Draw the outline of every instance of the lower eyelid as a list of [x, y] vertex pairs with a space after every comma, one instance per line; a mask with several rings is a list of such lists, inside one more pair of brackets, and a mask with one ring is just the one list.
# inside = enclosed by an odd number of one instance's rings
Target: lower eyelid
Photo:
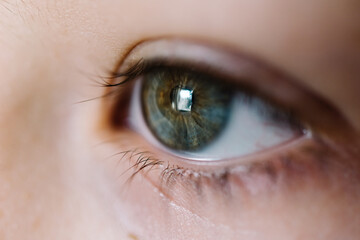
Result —
[[256, 201], [282, 195], [288, 193], [292, 194], [305, 188], [320, 189], [324, 188], [324, 184], [328, 184], [336, 178], [334, 173], [340, 171], [339, 164], [333, 160], [338, 158], [336, 153], [326, 144], [320, 140], [308, 139], [286, 151], [279, 151], [270, 156], [264, 155], [243, 166], [238, 160], [231, 166], [224, 167], [220, 170], [214, 170], [205, 165], [193, 168], [173, 163], [180, 162], [174, 157], [155, 149], [139, 136], [130, 130], [124, 130], [122, 135], [131, 135], [122, 148], [130, 151], [125, 155], [119, 154], [116, 158], [129, 161], [131, 171], [135, 173], [132, 177], [137, 178], [142, 176], [146, 179], [165, 196], [175, 203], [184, 207], [198, 215], [206, 216], [207, 209], [215, 204], [226, 203], [229, 208], [248, 202]]
[[[170, 165], [163, 165], [161, 170], [163, 175], [158, 181], [162, 182], [163, 191], [171, 190], [168, 184], [184, 182], [186, 183], [196, 182], [197, 189], [192, 189], [199, 191], [199, 187], [216, 187], [216, 185], [222, 185], [232, 180], [236, 180], [232, 189], [237, 188], [242, 188], [241, 191], [248, 191], [249, 194], [254, 193], [252, 189], [264, 187], [271, 184], [273, 187], [264, 189], [265, 192], [286, 183], [287, 186], [297, 178], [305, 178], [309, 175], [319, 174], [320, 169], [324, 167], [325, 162], [319, 160], [325, 157], [325, 150], [321, 148], [319, 143], [314, 144], [311, 142], [303, 144], [299, 149], [296, 148], [287, 150], [286, 152], [280, 151], [270, 154], [264, 154], [246, 163], [241, 163], [241, 161], [233, 159], [232, 165], [228, 166], [219, 166], [210, 168], [205, 164], [191, 168], [188, 164], [185, 168], [180, 165], [171, 165], [171, 162], [165, 163]], [[287, 182], [280, 182], [283, 181], [285, 176]], [[261, 178], [262, 182], [257, 181]], [[184, 185], [189, 187], [188, 183]]]

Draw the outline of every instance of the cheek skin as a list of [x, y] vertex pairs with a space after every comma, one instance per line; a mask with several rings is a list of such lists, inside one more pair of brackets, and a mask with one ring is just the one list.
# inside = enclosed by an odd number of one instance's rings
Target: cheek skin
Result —
[[[206, 179], [202, 179], [201, 190], [192, 182], [175, 177], [173, 183], [159, 185], [158, 175], [162, 173], [156, 169], [137, 174], [132, 179], [133, 170], [132, 166], [138, 157], [133, 157], [129, 159], [120, 154], [111, 158], [108, 163], [116, 183], [113, 187], [118, 193], [118, 214], [129, 229], [143, 239], [151, 239], [155, 237], [182, 239], [194, 238], [199, 239], [263, 239], [292, 239], [350, 239], [360, 233], [358, 227], [360, 223], [353, 217], [360, 213], [358, 203], [360, 196], [356, 187], [360, 180], [357, 172], [359, 168], [353, 169], [349, 168], [354, 158], [349, 159], [345, 153], [330, 151], [326, 154], [319, 150], [305, 146], [298, 151], [310, 152], [317, 157], [313, 158], [306, 158], [290, 163], [287, 169], [271, 170], [265, 165], [247, 173], [234, 174], [228, 178], [230, 193], [219, 182]], [[118, 145], [124, 152], [138, 147], [140, 151], [150, 150], [156, 157], [162, 154], [152, 148], [137, 136], [127, 131], [123, 131]], [[278, 172], [275, 178], [271, 172]], [[322, 155], [327, 159], [318, 159]], [[309, 161], [318, 161], [315, 165]], [[273, 164], [273, 168], [280, 167]], [[132, 145], [136, 141], [136, 146]]]
[[[101, 168], [95, 164], [92, 145], [89, 126], [85, 125], [95, 113], [88, 110], [86, 106], [65, 105], [55, 110], [52, 104], [54, 99], [45, 96], [53, 96], [62, 91], [62, 87], [47, 85], [46, 92], [42, 91], [34, 80], [29, 87], [24, 80], [23, 85], [13, 96], [12, 104], [21, 106], [25, 102], [24, 109], [20, 108], [12, 114], [1, 115], [0, 152], [0, 239], [20, 240], [25, 239], [120, 239], [128, 239], [122, 226], [118, 225], [111, 208], [113, 200], [108, 192], [107, 185], [103, 178]], [[71, 111], [77, 107], [76, 115]], [[89, 109], [97, 109], [92, 105]], [[26, 88], [25, 92], [19, 91]]]

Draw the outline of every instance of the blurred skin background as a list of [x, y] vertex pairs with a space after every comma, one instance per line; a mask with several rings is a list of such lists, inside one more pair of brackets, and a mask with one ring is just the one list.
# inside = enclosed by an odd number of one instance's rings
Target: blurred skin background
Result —
[[[360, 112], [360, 2], [351, 0], [287, 1], [214, 0], [208, 1], [166, 1], [162, 0], [142, 1], [112, 0], [1, 0], [0, 8], [0, 239], [22, 240], [29, 239], [260, 239], [358, 239], [360, 235], [359, 154]], [[256, 78], [254, 84], [280, 103], [285, 102], [300, 111], [301, 119], [308, 120], [313, 136], [288, 149], [274, 150], [271, 160], [268, 152], [255, 159], [236, 156], [226, 168], [221, 163], [211, 167], [189, 163], [162, 150], [137, 131], [125, 127], [113, 128], [108, 116], [121, 115], [132, 106], [123, 96], [133, 97], [132, 85], [111, 89], [119, 93], [103, 98], [110, 90], [102, 85], [128, 59], [144, 58], [146, 54], [155, 56], [164, 48], [149, 48], [133, 55], [132, 48], [156, 39], [186, 39], [184, 50], [195, 41], [197, 46], [243, 59], [254, 59], [257, 71], [268, 69], [286, 76], [277, 86], [288, 86], [294, 94], [273, 90], [273, 83]], [[139, 156], [139, 152], [150, 152], [164, 166], [175, 165], [180, 169], [209, 173], [202, 195], [182, 184], [183, 178], [173, 185], [162, 187], [157, 182], [160, 171], [141, 173], [127, 181], [138, 168], [130, 168], [140, 158], [124, 155], [124, 150]], [[228, 174], [227, 184], [213, 184], [213, 173], [250, 163], [261, 166], [253, 171]], [[287, 156], [286, 169], [279, 163], [278, 156]], [[231, 186], [231, 197], [224, 193], [225, 186]], [[191, 56], [199, 60], [198, 52], [189, 50]], [[228, 64], [237, 66], [240, 61]]]

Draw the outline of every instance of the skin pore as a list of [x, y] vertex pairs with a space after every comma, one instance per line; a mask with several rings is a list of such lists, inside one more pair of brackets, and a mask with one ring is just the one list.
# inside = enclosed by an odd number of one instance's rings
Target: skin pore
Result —
[[[4, 0], [0, 4], [0, 144], [0, 239], [221, 239], [356, 239], [360, 234], [359, 156], [360, 116], [360, 37], [360, 2], [351, 0], [321, 0], [312, 2], [280, 0], [164, 1], [69, 0], [49, 1], [45, 0], [17, 1]], [[197, 190], [186, 188], [187, 182], [180, 182], [172, 193], [161, 188], [156, 181], [158, 172], [140, 173], [128, 183], [133, 171], [127, 171], [136, 157], [120, 161], [121, 152], [137, 149], [149, 151], [159, 159], [176, 163], [184, 168], [187, 164], [155, 147], [139, 134], [129, 129], [110, 130], [103, 116], [108, 115], [111, 108], [104, 107], [112, 98], [97, 98], [107, 92], [100, 84], [139, 43], [152, 39], [171, 37], [194, 40], [219, 46], [254, 58], [296, 79], [296, 84], [322, 98], [337, 110], [344, 120], [344, 125], [331, 121], [323, 142], [289, 152], [288, 156], [303, 152], [312, 152], [316, 157], [305, 157], [292, 164], [305, 163], [306, 168], [294, 167], [283, 174], [289, 177], [275, 185], [262, 169], [235, 177], [248, 188], [235, 187], [231, 197], [224, 197], [223, 188], [205, 186], [205, 198]], [[326, 164], [313, 166], [308, 163], [322, 159]], [[280, 163], [274, 160], [273, 165], [276, 170]], [[323, 115], [314, 112], [319, 120]]]

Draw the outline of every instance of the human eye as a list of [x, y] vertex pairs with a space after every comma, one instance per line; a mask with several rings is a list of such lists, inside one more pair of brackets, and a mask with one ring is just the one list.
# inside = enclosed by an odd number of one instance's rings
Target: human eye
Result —
[[[144, 176], [164, 194], [194, 212], [200, 211], [208, 217], [209, 212], [204, 211], [225, 196], [231, 195], [233, 199], [240, 199], [247, 195], [262, 194], [297, 182], [299, 187], [308, 181], [301, 183], [299, 179], [307, 178], [315, 181], [323, 176], [323, 165], [328, 155], [333, 154], [330, 141], [338, 135], [336, 131], [328, 131], [330, 126], [342, 125], [345, 129], [347, 124], [332, 106], [297, 84], [295, 80], [242, 54], [238, 54], [220, 47], [187, 40], [171, 39], [160, 39], [141, 43], [131, 50], [113, 76], [113, 81], [106, 84], [110, 96], [108, 121], [112, 132], [127, 133], [128, 139], [122, 139], [121, 159], [128, 159], [134, 171], [133, 177], [139, 174]], [[209, 198], [206, 202], [211, 205], [204, 207], [202, 200], [204, 195]], [[321, 117], [313, 115], [317, 111]]]
[[303, 135], [305, 129], [290, 112], [272, 105], [247, 89], [222, 81], [221, 77], [216, 77], [214, 73], [205, 73], [188, 63], [175, 62], [170, 65], [164, 60], [158, 59], [140, 63], [146, 65], [147, 69], [142, 73], [141, 80], [135, 85], [134, 92], [136, 97], [132, 105], [133, 113], [130, 117], [130, 124], [140, 133], [146, 133], [147, 139], [158, 147], [175, 155], [186, 158], [206, 161], [226, 159], [252, 154], [298, 139]]

